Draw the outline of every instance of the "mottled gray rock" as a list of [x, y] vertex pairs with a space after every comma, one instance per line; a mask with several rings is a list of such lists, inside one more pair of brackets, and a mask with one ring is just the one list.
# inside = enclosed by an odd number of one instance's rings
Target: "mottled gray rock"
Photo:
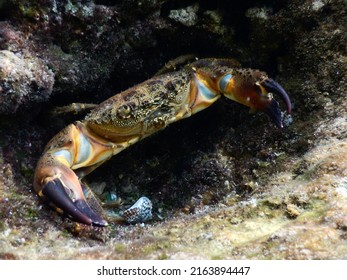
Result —
[[197, 13], [199, 9], [199, 5], [198, 4], [194, 4], [185, 8], [174, 10], [170, 10], [169, 16], [167, 16], [171, 19], [188, 27], [196, 25], [198, 21], [198, 17]]
[[0, 114], [16, 113], [18, 109], [23, 105], [26, 106], [30, 103], [37, 103], [47, 101], [50, 96], [51, 95], [54, 83], [54, 74], [39, 58], [17, 54], [3, 49], [0, 53]]

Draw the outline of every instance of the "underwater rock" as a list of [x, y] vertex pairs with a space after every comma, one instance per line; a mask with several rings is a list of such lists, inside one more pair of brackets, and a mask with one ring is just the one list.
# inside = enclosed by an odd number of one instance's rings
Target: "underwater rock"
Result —
[[196, 25], [198, 21], [198, 17], [197, 13], [199, 9], [199, 4], [194, 4], [196, 5], [188, 6], [188, 7], [176, 10], [170, 10], [169, 16], [167, 16], [171, 19], [188, 27]]
[[28, 103], [39, 103], [47, 100], [51, 95], [54, 83], [54, 74], [40, 59], [26, 55], [17, 55], [11, 51], [3, 50], [0, 53], [0, 114], [15, 114], [19, 108]]
[[260, 8], [258, 7], [254, 7], [247, 10], [245, 15], [249, 18], [256, 18], [266, 20], [271, 16], [272, 12], [273, 12], [271, 8], [264, 7]]

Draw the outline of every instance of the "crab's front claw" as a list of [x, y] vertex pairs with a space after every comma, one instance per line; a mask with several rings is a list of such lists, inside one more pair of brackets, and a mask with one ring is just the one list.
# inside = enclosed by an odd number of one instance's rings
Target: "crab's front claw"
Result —
[[[64, 172], [55, 172], [55, 175], [46, 177], [42, 180], [38, 180], [39, 182], [36, 187], [38, 195], [54, 205], [58, 212], [62, 212], [75, 221], [84, 224], [102, 227], [107, 226], [107, 222], [90, 208], [85, 199], [82, 188], [77, 177], [71, 169], [64, 168], [58, 171], [66, 171]], [[40, 171], [36, 174], [39, 178]]]
[[278, 95], [283, 101], [285, 103], [287, 112], [290, 114], [291, 112], [292, 107], [290, 99], [288, 95], [281, 85], [272, 79], [270, 78], [268, 78], [264, 80], [259, 84], [268, 92], [270, 92]]
[[64, 187], [62, 183], [59, 179], [55, 179], [50, 181], [43, 187], [42, 192], [45, 198], [52, 202], [52, 203], [70, 217], [77, 222], [89, 225], [98, 226], [102, 227], [107, 226], [107, 222], [98, 215], [88, 206], [87, 202], [83, 199], [77, 199], [73, 202], [66, 192]]
[[[258, 84], [261, 88], [263, 93], [267, 96], [271, 93], [279, 96], [285, 104], [287, 111], [290, 115], [292, 107], [290, 99], [288, 95], [281, 85], [277, 83], [277, 82], [270, 78], [267, 78]], [[276, 125], [276, 126], [281, 128], [283, 127], [281, 109], [280, 111], [279, 105], [277, 101], [271, 97], [269, 97], [268, 101], [266, 106], [264, 106], [263, 111], [270, 116], [271, 120], [272, 118]]]
[[266, 112], [279, 128], [283, 128], [282, 119], [282, 114], [277, 101], [273, 98], [273, 94], [278, 95], [283, 101], [289, 114], [291, 113], [291, 102], [289, 97], [285, 90], [277, 82], [270, 78], [265, 73], [258, 70], [248, 69], [236, 69], [232, 71], [224, 74], [217, 79], [219, 91], [226, 97], [251, 108], [251, 110]]

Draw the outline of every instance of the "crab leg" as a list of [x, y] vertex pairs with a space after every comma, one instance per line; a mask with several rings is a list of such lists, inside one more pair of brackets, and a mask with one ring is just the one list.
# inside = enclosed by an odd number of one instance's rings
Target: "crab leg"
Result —
[[72, 219], [85, 224], [92, 224], [96, 226], [106, 226], [107, 222], [92, 210], [87, 203], [78, 177], [73, 170], [75, 169], [80, 176], [84, 176], [110, 157], [117, 151], [117, 147], [112, 143], [99, 138], [87, 129], [84, 124], [79, 122], [70, 125], [54, 137], [46, 147], [45, 151], [39, 162], [35, 172], [34, 187], [39, 196], [44, 198], [53, 203], [58, 211], [68, 214]]

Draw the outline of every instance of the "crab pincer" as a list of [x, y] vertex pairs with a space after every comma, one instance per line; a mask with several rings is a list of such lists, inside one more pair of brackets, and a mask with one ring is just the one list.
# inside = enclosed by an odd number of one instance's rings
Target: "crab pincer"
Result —
[[56, 174], [52, 177], [45, 178], [40, 186], [39, 196], [50, 202], [57, 211], [63, 213], [75, 221], [84, 224], [96, 226], [107, 226], [108, 224], [102, 217], [91, 209], [86, 201], [79, 181], [74, 173], [70, 170], [66, 169], [63, 173]]
[[[281, 85], [272, 79], [268, 78], [263, 80], [263, 81], [259, 83], [260, 87], [264, 89], [267, 93], [271, 93], [275, 94], [280, 97], [285, 104], [286, 108], [288, 114], [291, 114], [292, 107], [290, 99], [288, 95]], [[268, 106], [265, 108], [264, 112], [270, 116], [278, 127], [283, 128], [281, 113], [278, 103], [275, 99], [272, 99]]]

